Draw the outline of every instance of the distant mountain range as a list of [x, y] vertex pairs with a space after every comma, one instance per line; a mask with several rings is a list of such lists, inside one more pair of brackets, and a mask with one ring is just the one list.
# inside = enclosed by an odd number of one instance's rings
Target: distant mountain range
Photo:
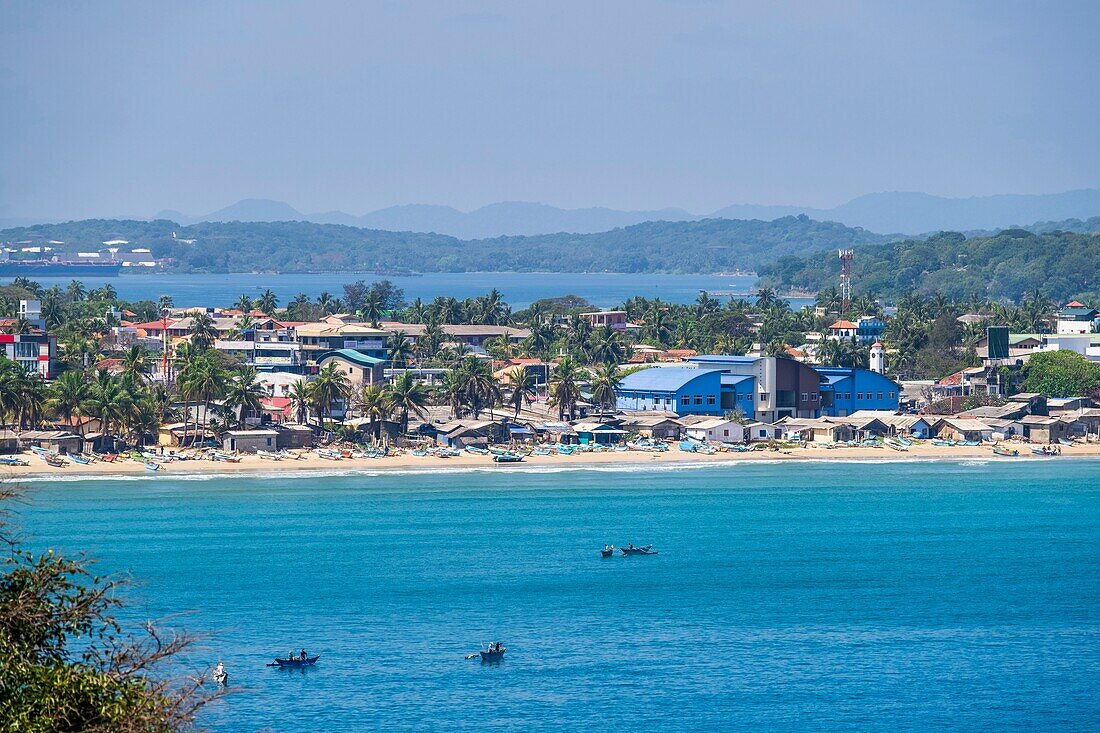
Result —
[[733, 205], [703, 215], [674, 208], [644, 211], [623, 211], [606, 208], [563, 209], [539, 203], [501, 202], [464, 213], [450, 206], [428, 205], [395, 206], [356, 216], [339, 211], [305, 214], [284, 202], [264, 199], [247, 199], [209, 214], [194, 216], [175, 211], [161, 211], [153, 218], [168, 219], [182, 224], [237, 221], [304, 221], [383, 230], [446, 234], [462, 239], [478, 239], [505, 236], [562, 233], [596, 233], [650, 221], [694, 221], [713, 218], [770, 220], [803, 214], [821, 221], [831, 221], [880, 233], [917, 235], [944, 230], [959, 231], [989, 231], [1025, 225], [1039, 221], [1083, 220], [1100, 215], [1100, 189], [1083, 189], [1056, 194], [1040, 195], [1011, 194], [966, 198], [949, 198], [920, 193], [893, 192], [869, 194], [830, 209], [781, 205]]

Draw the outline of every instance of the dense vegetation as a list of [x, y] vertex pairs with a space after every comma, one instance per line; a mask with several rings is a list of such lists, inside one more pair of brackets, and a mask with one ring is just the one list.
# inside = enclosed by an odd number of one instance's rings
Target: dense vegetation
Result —
[[[1025, 294], [1040, 288], [1055, 299], [1064, 301], [1070, 298], [1094, 299], [1100, 292], [1100, 235], [1059, 232], [1039, 234], [1014, 228], [989, 237], [966, 238], [959, 233], [941, 233], [923, 241], [907, 240], [876, 247], [858, 247], [853, 265], [854, 291], [894, 300], [909, 292], [927, 294], [940, 293], [956, 300], [985, 298], [1019, 301]], [[782, 290], [794, 289], [815, 292], [837, 282], [841, 265], [834, 251], [806, 255], [782, 257], [760, 269], [762, 284]]]
[[196, 713], [220, 692], [199, 677], [172, 683], [167, 669], [194, 641], [186, 635], [165, 634], [150, 623], [137, 633], [123, 628], [114, 614], [121, 603], [122, 579], [98, 577], [83, 557], [67, 557], [51, 550], [40, 554], [25, 549], [6, 520], [5, 510], [17, 497], [11, 486], [0, 488], [0, 542], [6, 545], [4, 558], [0, 563], [0, 731], [27, 733], [65, 733], [71, 731], [98, 731], [116, 733], [168, 733], [191, 730]]
[[201, 223], [184, 227], [170, 221], [89, 220], [0, 231], [0, 241], [41, 243], [60, 240], [65, 251], [99, 250], [106, 240], [125, 239], [135, 246], [149, 247], [156, 258], [170, 258], [174, 269], [199, 272], [306, 271], [579, 271], [699, 273], [754, 269], [780, 255], [881, 243], [885, 238], [861, 230], [799, 216], [772, 221], [715, 219], [690, 222], [650, 222], [596, 234], [559, 234], [466, 241], [443, 235], [383, 231], [301, 222]]

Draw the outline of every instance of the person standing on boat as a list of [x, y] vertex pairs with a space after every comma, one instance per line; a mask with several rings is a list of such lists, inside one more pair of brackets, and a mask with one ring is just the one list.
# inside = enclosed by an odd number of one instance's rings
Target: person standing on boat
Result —
[[300, 653], [300, 657], [301, 661], [305, 661], [307, 658], [307, 653], [305, 649], [303, 648]]

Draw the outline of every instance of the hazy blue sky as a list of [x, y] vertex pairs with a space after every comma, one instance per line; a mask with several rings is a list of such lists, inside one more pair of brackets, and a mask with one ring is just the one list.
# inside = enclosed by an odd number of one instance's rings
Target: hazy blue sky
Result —
[[165, 207], [201, 214], [246, 197], [276, 198], [307, 212], [341, 209], [356, 214], [398, 203], [444, 203], [467, 209], [502, 200], [540, 201], [564, 207], [599, 205], [632, 209], [677, 206], [702, 213], [732, 203], [782, 203], [829, 206], [874, 190], [917, 190], [950, 196], [1052, 192], [1100, 185], [1100, 3], [1017, 2], [591, 2], [180, 2], [88, 3], [0, 2], [0, 216], [149, 215]]

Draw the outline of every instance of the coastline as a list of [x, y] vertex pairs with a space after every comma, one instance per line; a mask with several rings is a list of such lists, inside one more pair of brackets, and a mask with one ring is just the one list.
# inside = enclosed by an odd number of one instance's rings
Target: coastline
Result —
[[948, 447], [916, 444], [903, 453], [883, 448], [851, 447], [828, 449], [821, 447], [790, 448], [779, 451], [725, 452], [708, 455], [671, 450], [661, 453], [627, 452], [580, 453], [569, 456], [528, 456], [519, 464], [497, 464], [489, 456], [468, 454], [447, 458], [433, 456], [417, 457], [407, 454], [377, 458], [326, 460], [312, 453], [303, 453], [301, 459], [267, 460], [245, 455], [239, 463], [192, 460], [167, 463], [156, 473], [147, 471], [141, 462], [130, 460], [109, 463], [73, 464], [56, 469], [26, 453], [30, 466], [3, 466], [4, 476], [9, 479], [29, 478], [44, 479], [71, 477], [101, 478], [145, 476], [152, 480], [164, 476], [239, 476], [321, 472], [330, 473], [438, 472], [478, 470], [521, 471], [527, 468], [580, 469], [596, 467], [644, 470], [654, 466], [671, 467], [707, 466], [767, 461], [820, 462], [838, 461], [880, 462], [973, 460], [978, 459], [1006, 462], [1025, 460], [1053, 461], [1062, 458], [1100, 458], [1100, 444], [1078, 444], [1063, 447], [1061, 457], [1043, 457], [1032, 455], [1028, 445], [1012, 446], [1021, 453], [1016, 457], [995, 456], [990, 446]]

